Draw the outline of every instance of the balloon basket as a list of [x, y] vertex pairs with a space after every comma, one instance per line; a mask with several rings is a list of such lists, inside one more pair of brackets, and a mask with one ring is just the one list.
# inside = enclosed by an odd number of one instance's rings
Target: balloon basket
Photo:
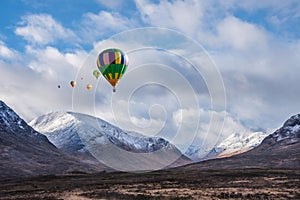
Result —
[[113, 88], [113, 92], [116, 92], [116, 88]]

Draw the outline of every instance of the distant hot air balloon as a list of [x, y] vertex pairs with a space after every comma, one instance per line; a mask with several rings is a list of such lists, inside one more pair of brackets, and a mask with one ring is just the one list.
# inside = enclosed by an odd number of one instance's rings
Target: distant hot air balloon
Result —
[[100, 53], [97, 59], [97, 64], [98, 68], [102, 74], [106, 79], [113, 87], [113, 92], [117, 91], [116, 90], [115, 87], [126, 71], [128, 64], [128, 58], [126, 54], [120, 50], [118, 49], [106, 49]]
[[73, 88], [76, 86], [76, 82], [75, 81], [71, 81], [70, 83]]
[[88, 89], [86, 90], [91, 90], [92, 89], [92, 85], [91, 84], [87, 84], [86, 88]]
[[59, 85], [56, 87], [61, 88], [61, 86]]
[[99, 70], [94, 70], [93, 72], [94, 78], [95, 76], [97, 80], [98, 78], [100, 75], [100, 74]]

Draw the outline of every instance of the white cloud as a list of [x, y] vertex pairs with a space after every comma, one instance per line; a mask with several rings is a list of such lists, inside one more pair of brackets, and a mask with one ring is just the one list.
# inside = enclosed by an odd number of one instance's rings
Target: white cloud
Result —
[[177, 29], [192, 36], [197, 32], [202, 22], [203, 10], [201, 2], [196, 0], [186, 1], [177, 0], [173, 1], [161, 1], [157, 4], [153, 3], [147, 0], [135, 0], [137, 6], [144, 22], [153, 26], [173, 28]]
[[57, 40], [66, 40], [71, 41], [76, 39], [74, 32], [69, 29], [63, 27], [59, 22], [55, 21], [51, 15], [45, 14], [34, 14], [32, 15], [27, 15], [22, 17], [22, 21], [20, 22], [18, 27], [15, 30], [15, 34], [16, 34], [25, 38], [24, 39], [33, 44], [38, 44], [43, 45], [51, 43], [57, 42]]
[[0, 58], [7, 59], [11, 59], [15, 58], [17, 53], [16, 51], [11, 49], [6, 46], [4, 42], [0, 40]]
[[62, 53], [57, 49], [53, 47], [49, 46], [39, 49], [29, 46], [26, 47], [26, 52], [30, 59], [28, 61], [28, 67], [39, 73], [44, 74], [49, 78], [66, 79], [70, 80], [70, 78], [75, 76], [77, 72], [82, 66], [83, 62], [87, 56], [86, 52], [81, 50], [77, 50], [74, 52], [70, 52]]
[[66, 87], [62, 90], [58, 90], [57, 86], [58, 82], [47, 80], [43, 77], [33, 71], [29, 68], [25, 67], [20, 64], [11, 64], [1, 63], [0, 68], [1, 69], [0, 90], [1, 100], [3, 100], [14, 109], [20, 116], [26, 120], [29, 120], [36, 116], [53, 110], [60, 109], [68, 109], [68, 105], [67, 102], [71, 100], [65, 95], [70, 93]]
[[136, 22], [133, 20], [119, 14], [120, 13], [114, 12], [101, 11], [97, 14], [91, 13], [86, 13], [83, 17], [80, 27], [80, 34], [84, 37], [86, 41], [90, 41], [94, 42], [94, 41], [109, 35], [115, 34], [119, 32], [127, 30], [136, 26]]
[[[82, 63], [85, 59], [87, 55], [86, 52], [78, 50], [74, 52], [63, 53], [57, 50], [56, 48], [47, 46], [47, 47], [39, 49], [27, 45], [26, 51], [22, 54], [19, 54], [19, 58], [9, 63], [1, 62], [0, 65], [1, 74], [0, 85], [0, 94], [1, 98], [15, 109], [17, 113], [21, 115], [26, 120], [30, 120], [33, 118], [51, 111], [60, 110], [70, 110], [72, 107], [72, 89], [69, 84], [70, 80], [75, 80], [78, 69], [82, 67]], [[61, 88], [57, 88], [59, 84]]]
[[217, 26], [218, 35], [217, 44], [226, 46], [226, 45], [237, 50], [256, 50], [262, 51], [266, 48], [268, 37], [266, 33], [263, 29], [256, 26], [256, 25], [245, 22], [235, 17], [231, 16], [229, 16], [220, 22]]

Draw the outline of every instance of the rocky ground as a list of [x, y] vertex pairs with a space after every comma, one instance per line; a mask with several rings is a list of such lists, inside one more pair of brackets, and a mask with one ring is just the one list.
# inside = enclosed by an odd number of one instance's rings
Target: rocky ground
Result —
[[219, 170], [208, 170], [204, 171], [196, 170], [175, 169], [143, 173], [122, 173], [118, 172], [110, 173], [88, 174], [71, 174], [63, 176], [48, 176], [16, 180], [4, 181], [0, 181], [0, 195], [1, 199], [128, 199], [132, 200], [153, 199], [300, 199], [300, 169], [251, 169]]

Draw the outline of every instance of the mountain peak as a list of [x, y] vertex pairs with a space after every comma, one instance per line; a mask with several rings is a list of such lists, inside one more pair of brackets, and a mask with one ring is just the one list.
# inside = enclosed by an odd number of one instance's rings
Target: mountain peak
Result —
[[288, 139], [292, 142], [298, 141], [300, 137], [300, 114], [298, 114], [291, 117], [284, 123], [282, 127], [277, 130], [276, 130], [274, 134], [272, 134], [272, 137], [277, 139], [276, 140], [277, 142], [280, 141]]
[[13, 131], [15, 131], [19, 129], [23, 129], [24, 130], [28, 128], [28, 126], [25, 121], [18, 116], [13, 110], [2, 101], [0, 99], [0, 130]]
[[300, 125], [300, 114], [297, 114], [293, 116], [288, 119], [283, 125], [284, 127], [289, 126], [293, 126]]
[[285, 122], [282, 127], [278, 129], [273, 133], [267, 137], [266, 137], [262, 143], [263, 144], [261, 148], [264, 148], [266, 144], [266, 146], [268, 146], [273, 145], [277, 143], [285, 144], [287, 145], [299, 142], [300, 140], [300, 114], [297, 114], [291, 117], [286, 121]]

